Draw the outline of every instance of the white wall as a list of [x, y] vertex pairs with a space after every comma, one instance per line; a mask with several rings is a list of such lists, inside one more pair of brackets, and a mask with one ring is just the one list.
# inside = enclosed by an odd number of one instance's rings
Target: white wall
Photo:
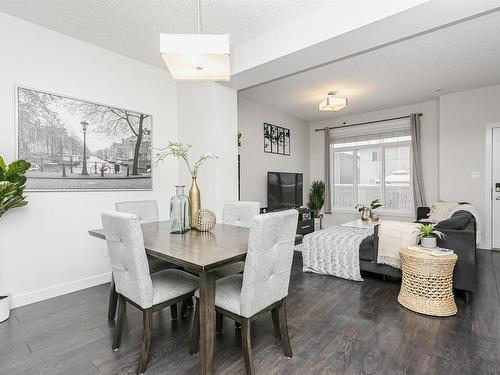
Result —
[[[201, 166], [197, 181], [201, 194], [201, 207], [212, 210], [219, 220], [222, 216], [222, 209], [224, 200], [237, 200], [237, 95], [235, 90], [214, 82], [180, 82], [177, 87], [178, 99], [178, 107], [179, 141], [193, 146], [190, 152], [193, 164], [201, 154], [211, 152], [219, 157], [214, 160], [208, 160]], [[179, 180], [186, 185], [187, 192], [191, 184], [191, 177], [183, 161], [179, 163]]]
[[[440, 126], [439, 159], [440, 199], [454, 201], [468, 201], [480, 210], [483, 231], [481, 234], [482, 242], [479, 247], [490, 248], [490, 234], [486, 232], [486, 219], [485, 215], [486, 203], [485, 158], [485, 130], [488, 123], [500, 122], [500, 85], [486, 87], [440, 96]], [[480, 179], [471, 179], [471, 172], [480, 172]]]
[[[0, 13], [0, 104], [0, 154], [9, 162], [15, 158], [15, 120], [14, 85], [18, 84], [74, 97], [141, 111], [153, 115], [154, 147], [164, 146], [168, 140], [177, 140], [176, 85], [167, 72], [129, 59], [122, 56], [21, 20]], [[153, 191], [133, 192], [41, 192], [28, 194], [29, 206], [11, 211], [0, 219], [0, 289], [12, 292], [17, 306], [108, 281], [110, 268], [103, 241], [89, 237], [87, 230], [100, 227], [100, 211], [114, 208], [115, 200], [158, 199], [160, 206], [160, 214], [163, 219], [168, 216], [169, 197], [174, 193], [173, 187], [177, 182], [177, 162], [168, 161], [154, 170]]]
[[[267, 206], [267, 171], [304, 173], [304, 205], [306, 204], [310, 178], [309, 167], [310, 150], [309, 145], [309, 125], [304, 121], [293, 117], [278, 110], [251, 101], [239, 94], [238, 99], [238, 129], [242, 134], [240, 152], [241, 159], [240, 163], [241, 175], [240, 183], [241, 195], [241, 200], [252, 200], [259, 201], [263, 207]], [[290, 129], [291, 156], [264, 153], [263, 122], [274, 124]]]
[[[327, 126], [340, 126], [345, 122], [349, 124], [401, 116], [407, 115], [411, 113], [423, 113], [421, 120], [422, 148], [422, 158], [424, 178], [424, 185], [427, 202], [432, 202], [438, 199], [438, 170], [437, 166], [438, 150], [438, 130], [439, 112], [438, 101], [429, 101], [421, 103], [341, 117], [333, 119], [314, 122], [310, 123], [311, 156], [310, 160], [311, 180], [324, 180], [324, 147], [323, 132], [316, 132], [315, 129]], [[339, 224], [356, 219], [360, 216], [353, 209], [352, 212], [335, 212], [331, 215], [325, 215], [324, 221], [329, 224]], [[392, 217], [384, 216], [385, 218], [410, 221], [414, 217]]]

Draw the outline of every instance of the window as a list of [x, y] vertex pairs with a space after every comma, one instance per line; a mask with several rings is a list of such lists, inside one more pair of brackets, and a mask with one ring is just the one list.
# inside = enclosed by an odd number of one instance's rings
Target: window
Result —
[[333, 156], [333, 203], [334, 209], [353, 209], [355, 205], [359, 203], [367, 205], [375, 199], [380, 199], [383, 205], [382, 210], [397, 213], [410, 213], [412, 209], [411, 162], [411, 139], [408, 121], [400, 121], [387, 124], [374, 124], [369, 127], [363, 126], [334, 130], [331, 142], [331, 148]]

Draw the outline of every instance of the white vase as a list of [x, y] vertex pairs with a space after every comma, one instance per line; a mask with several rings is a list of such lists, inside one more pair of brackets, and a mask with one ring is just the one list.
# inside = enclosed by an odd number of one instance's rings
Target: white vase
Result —
[[319, 218], [314, 218], [314, 230], [317, 231], [321, 230], [322, 229], [321, 226], [321, 219]]
[[421, 246], [425, 248], [436, 248], [437, 246], [437, 242], [435, 237], [422, 237], [421, 240]]
[[10, 315], [11, 299], [11, 298], [10, 294], [5, 294], [7, 293], [0, 292], [0, 323], [8, 319]]

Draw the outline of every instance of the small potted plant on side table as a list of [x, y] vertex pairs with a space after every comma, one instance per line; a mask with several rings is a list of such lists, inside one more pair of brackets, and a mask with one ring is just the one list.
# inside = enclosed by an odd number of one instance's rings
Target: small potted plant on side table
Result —
[[418, 228], [417, 241], [420, 241], [420, 245], [425, 248], [429, 248], [433, 249], [437, 247], [437, 238], [441, 239], [445, 239], [446, 235], [439, 230], [435, 229], [436, 223], [430, 223], [428, 224], [421, 224]]
[[314, 225], [316, 231], [322, 229], [322, 224], [321, 222], [322, 218], [322, 214], [319, 213], [324, 204], [324, 196], [325, 186], [323, 181], [313, 181], [309, 193], [309, 201], [307, 204], [308, 208], [313, 211], [314, 221]]
[[[26, 181], [25, 173], [31, 166], [31, 164], [23, 160], [18, 160], [13, 162], [7, 166], [1, 156], [0, 159], [0, 218], [9, 210], [25, 206], [28, 202], [24, 199], [27, 198], [23, 195]], [[0, 291], [0, 323], [8, 319], [10, 314], [11, 297], [9, 293]]]
[[370, 203], [370, 207], [368, 207], [362, 204], [358, 204], [354, 207], [361, 213], [361, 219], [365, 221], [378, 221], [379, 219], [378, 214], [377, 216], [373, 211], [383, 206], [380, 202], [380, 199], [375, 199]]

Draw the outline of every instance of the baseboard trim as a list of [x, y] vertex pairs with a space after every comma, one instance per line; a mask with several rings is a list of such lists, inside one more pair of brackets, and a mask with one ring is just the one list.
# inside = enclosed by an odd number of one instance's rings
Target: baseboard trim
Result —
[[57, 285], [50, 287], [41, 289], [26, 293], [15, 295], [12, 296], [12, 308], [24, 306], [33, 303], [56, 297], [62, 295], [80, 290], [99, 285], [110, 282], [111, 276], [111, 271], [103, 274], [97, 275], [66, 283]]

